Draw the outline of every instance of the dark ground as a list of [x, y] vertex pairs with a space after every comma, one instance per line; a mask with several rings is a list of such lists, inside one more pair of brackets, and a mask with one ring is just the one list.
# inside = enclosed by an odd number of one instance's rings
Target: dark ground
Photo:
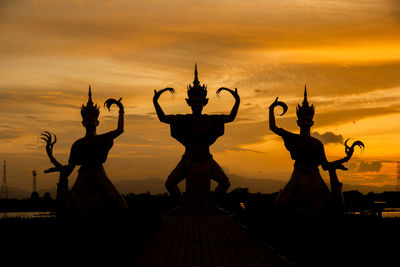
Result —
[[[340, 217], [322, 218], [294, 218], [276, 216], [272, 204], [275, 194], [251, 194], [241, 189], [228, 194], [220, 206], [234, 214], [234, 219], [242, 225], [250, 235], [264, 241], [278, 254], [296, 266], [398, 266], [399, 261], [398, 256], [400, 236], [400, 218], [382, 219], [375, 216], [349, 215]], [[125, 197], [131, 210], [128, 216], [122, 220], [63, 222], [53, 218], [33, 219], [0, 219], [0, 265], [11, 262], [13, 266], [35, 265], [40, 266], [93, 266], [98, 265], [125, 266], [138, 256], [142, 249], [156, 234], [163, 222], [163, 215], [175, 205], [167, 195], [132, 194]], [[355, 209], [356, 205], [348, 199], [351, 207]], [[239, 205], [242, 201], [244, 208]]]
[[[243, 202], [246, 209], [236, 207], [235, 212], [236, 220], [243, 224], [249, 233], [260, 237], [277, 253], [288, 259], [288, 263], [298, 266], [399, 266], [400, 234], [400, 218], [380, 218], [376, 215], [348, 215], [325, 217], [314, 216], [304, 217], [298, 217], [278, 216], [272, 202], [277, 194], [250, 194], [244, 190], [239, 190], [230, 196], [228, 203]], [[381, 194], [372, 194], [364, 195], [353, 191], [344, 193], [348, 211], [354, 211], [365, 210], [376, 211], [375, 200], [384, 201], [390, 207], [398, 207], [400, 192], [388, 192]]]
[[55, 218], [37, 218], [33, 219], [13, 218], [0, 220], [0, 267], [3, 263], [9, 263], [13, 266], [28, 266], [32, 265], [39, 266], [101, 266], [105, 265], [114, 266], [126, 266], [137, 254], [140, 249], [157, 231], [162, 221], [161, 217], [163, 213], [173, 207], [168, 195], [156, 195], [145, 194], [125, 196], [129, 207], [129, 213], [126, 217], [118, 219], [98, 220], [63, 221]]

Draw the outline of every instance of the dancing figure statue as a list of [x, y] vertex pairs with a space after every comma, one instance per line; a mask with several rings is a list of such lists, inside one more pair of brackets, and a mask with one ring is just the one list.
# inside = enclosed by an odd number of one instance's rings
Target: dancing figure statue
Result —
[[[57, 189], [58, 209], [59, 212], [69, 217], [99, 217], [123, 215], [127, 209], [127, 205], [107, 176], [104, 170], [103, 165], [107, 158], [109, 150], [112, 148], [114, 139], [123, 133], [124, 123], [124, 108], [120, 100], [108, 99], [104, 105], [110, 110], [111, 105], [116, 104], [119, 108], [119, 112], [118, 125], [117, 129], [101, 135], [96, 135], [96, 129], [98, 125], [99, 107], [93, 103], [92, 98], [91, 89], [89, 85], [89, 98], [86, 106], [82, 104], [81, 113], [83, 126], [86, 128], [86, 135], [82, 138], [76, 141], [72, 146], [68, 163], [66, 166], [61, 164], [53, 157], [53, 147], [56, 142], [56, 136], [54, 136], [54, 142], [50, 132], [44, 132], [41, 137], [46, 143], [46, 151], [51, 161], [55, 167], [49, 169], [45, 171], [46, 173], [53, 172], [61, 172]], [[76, 165], [79, 165], [78, 176], [70, 192], [68, 190], [68, 178], [74, 169]]]
[[221, 136], [224, 134], [224, 124], [231, 122], [235, 119], [238, 111], [240, 100], [237, 89], [233, 90], [226, 88], [220, 88], [216, 91], [218, 96], [222, 90], [229, 91], [235, 99], [235, 103], [229, 115], [212, 115], [202, 114], [203, 107], [208, 103], [206, 84], [201, 86], [198, 78], [197, 65], [195, 65], [195, 74], [193, 85], [188, 85], [186, 102], [192, 108], [192, 114], [165, 115], [158, 101], [161, 94], [168, 91], [174, 95], [175, 91], [173, 88], [166, 88], [158, 91], [154, 89], [154, 94], [153, 101], [159, 120], [170, 125], [171, 132], [171, 136], [181, 143], [185, 148], [185, 152], [177, 166], [168, 177], [166, 183], [166, 187], [172, 197], [180, 201], [182, 200], [180, 190], [177, 185], [186, 178], [186, 193], [184, 201], [184, 211], [196, 213], [208, 213], [210, 208], [210, 178], [216, 181], [218, 185], [215, 190], [217, 200], [230, 186], [229, 179], [210, 153], [209, 147]]
[[[310, 130], [314, 123], [313, 120], [315, 109], [314, 105], [309, 105], [307, 98], [307, 92], [305, 88], [302, 106], [298, 105], [296, 110], [297, 118], [297, 124], [300, 128], [300, 134], [292, 133], [276, 126], [274, 108], [278, 106], [284, 108], [281, 116], [285, 114], [288, 109], [287, 105], [277, 99], [269, 106], [269, 127], [272, 132], [282, 137], [285, 147], [290, 153], [292, 159], [295, 160], [294, 166], [294, 170], [289, 181], [276, 198], [275, 203], [285, 211], [291, 214], [303, 214], [307, 213], [322, 214], [341, 212], [343, 207], [342, 186], [338, 179], [336, 169], [347, 170], [343, 163], [347, 162], [353, 154], [355, 146], [365, 147], [362, 142], [357, 141], [350, 147], [345, 143], [347, 157], [329, 163], [324, 152], [324, 147], [321, 141], [311, 136]], [[319, 166], [329, 171], [331, 183], [332, 192], [328, 189], [319, 172]]]

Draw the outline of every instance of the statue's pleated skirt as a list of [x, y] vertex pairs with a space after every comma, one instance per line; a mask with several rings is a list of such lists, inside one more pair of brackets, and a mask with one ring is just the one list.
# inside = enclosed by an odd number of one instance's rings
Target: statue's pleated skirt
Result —
[[329, 213], [338, 209], [338, 204], [333, 197], [330, 191], [321, 176], [318, 169], [303, 171], [295, 168], [289, 181], [283, 189], [278, 195], [274, 203], [288, 211], [296, 213]]
[[102, 166], [92, 169], [87, 169], [81, 168], [77, 178], [71, 190], [69, 199], [67, 203], [66, 210], [68, 216], [90, 217], [93, 216], [111, 216], [123, 214], [128, 208], [126, 203], [122, 197], [107, 176]]

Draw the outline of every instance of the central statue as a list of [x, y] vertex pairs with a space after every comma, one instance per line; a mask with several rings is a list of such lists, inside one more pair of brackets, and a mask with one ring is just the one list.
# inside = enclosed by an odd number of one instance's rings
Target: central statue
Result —
[[197, 65], [195, 65], [195, 74], [193, 85], [188, 85], [186, 102], [192, 108], [192, 114], [165, 115], [161, 107], [158, 102], [159, 97], [167, 90], [174, 95], [175, 91], [173, 88], [166, 88], [159, 91], [155, 90], [153, 100], [157, 115], [160, 121], [169, 124], [171, 129], [171, 136], [181, 143], [185, 148], [185, 152], [178, 164], [168, 177], [166, 184], [166, 188], [172, 196], [180, 202], [182, 198], [180, 190], [177, 185], [186, 178], [186, 194], [184, 202], [184, 212], [204, 213], [208, 213], [210, 208], [210, 179], [214, 180], [219, 184], [215, 190], [217, 199], [226, 192], [230, 185], [228, 178], [222, 169], [213, 158], [210, 152], [209, 148], [218, 138], [224, 134], [224, 124], [231, 122], [235, 119], [238, 111], [240, 100], [237, 89], [233, 90], [222, 87], [217, 90], [217, 95], [224, 90], [230, 92], [235, 99], [235, 103], [229, 115], [212, 115], [202, 114], [203, 107], [208, 103], [207, 92], [207, 85], [201, 85], [198, 78]]

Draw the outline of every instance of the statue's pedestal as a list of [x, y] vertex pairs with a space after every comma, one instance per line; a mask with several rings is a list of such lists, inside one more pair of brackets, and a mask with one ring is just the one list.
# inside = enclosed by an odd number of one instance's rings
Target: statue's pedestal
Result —
[[186, 192], [184, 200], [184, 212], [191, 214], [208, 214], [210, 211], [210, 179], [207, 174], [208, 172], [202, 168], [193, 168], [190, 170], [186, 179]]

